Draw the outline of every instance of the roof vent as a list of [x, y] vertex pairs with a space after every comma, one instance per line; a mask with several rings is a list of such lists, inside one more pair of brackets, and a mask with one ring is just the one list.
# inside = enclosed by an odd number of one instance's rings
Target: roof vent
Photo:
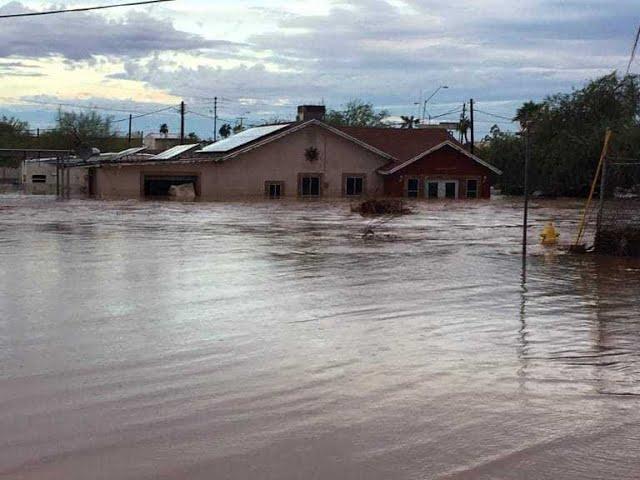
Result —
[[325, 115], [326, 109], [324, 105], [302, 105], [297, 107], [297, 121], [302, 122], [314, 119], [322, 121]]

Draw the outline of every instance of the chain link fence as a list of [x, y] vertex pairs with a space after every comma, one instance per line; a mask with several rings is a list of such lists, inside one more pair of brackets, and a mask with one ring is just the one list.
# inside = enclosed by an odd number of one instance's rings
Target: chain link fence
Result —
[[597, 213], [595, 242], [594, 246], [597, 253], [622, 256], [640, 256], [640, 160], [631, 158], [609, 157], [604, 164], [603, 175], [601, 179], [601, 190]]

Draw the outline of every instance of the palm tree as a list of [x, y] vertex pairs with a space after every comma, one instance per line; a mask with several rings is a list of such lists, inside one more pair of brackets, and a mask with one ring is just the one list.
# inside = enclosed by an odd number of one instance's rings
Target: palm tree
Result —
[[401, 116], [402, 123], [401, 128], [406, 128], [410, 129], [415, 127], [413, 126], [419, 124], [419, 119], [416, 119], [413, 115], [411, 116]]
[[220, 128], [218, 133], [219, 133], [222, 138], [226, 138], [230, 136], [232, 129], [231, 125], [227, 123], [224, 123]]
[[168, 125], [165, 123], [163, 123], [160, 127], [159, 131], [160, 133], [160, 134], [164, 135], [165, 138], [167, 138], [169, 131]]
[[460, 134], [459, 138], [461, 143], [462, 143], [464, 139], [464, 143], [468, 143], [468, 132], [471, 126], [471, 124], [470, 120], [466, 117], [461, 117], [459, 122], [457, 128], [456, 128]]
[[513, 120], [519, 122], [523, 130], [535, 120], [535, 119], [540, 113], [544, 105], [543, 103], [537, 103], [533, 101], [527, 101], [522, 106], [517, 109], [516, 114]]

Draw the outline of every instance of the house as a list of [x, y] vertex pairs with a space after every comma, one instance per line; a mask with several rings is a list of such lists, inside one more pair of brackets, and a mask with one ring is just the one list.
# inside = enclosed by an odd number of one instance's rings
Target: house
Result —
[[323, 123], [324, 106], [300, 106], [296, 122], [252, 128], [198, 150], [136, 160], [105, 163], [95, 167], [95, 192], [97, 196], [107, 198], [132, 198], [167, 195], [171, 185], [192, 183], [199, 198], [207, 200], [218, 200], [253, 197], [313, 197], [329, 197], [398, 196], [434, 199], [489, 198], [492, 178], [501, 171], [466, 151], [444, 128], [413, 129], [336, 127]]

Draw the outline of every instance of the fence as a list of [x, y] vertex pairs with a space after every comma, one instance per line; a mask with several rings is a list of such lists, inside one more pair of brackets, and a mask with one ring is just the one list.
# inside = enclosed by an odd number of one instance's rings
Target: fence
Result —
[[604, 160], [601, 181], [601, 190], [596, 222], [595, 251], [599, 253], [626, 256], [640, 256], [640, 160], [630, 158], [608, 157]]

